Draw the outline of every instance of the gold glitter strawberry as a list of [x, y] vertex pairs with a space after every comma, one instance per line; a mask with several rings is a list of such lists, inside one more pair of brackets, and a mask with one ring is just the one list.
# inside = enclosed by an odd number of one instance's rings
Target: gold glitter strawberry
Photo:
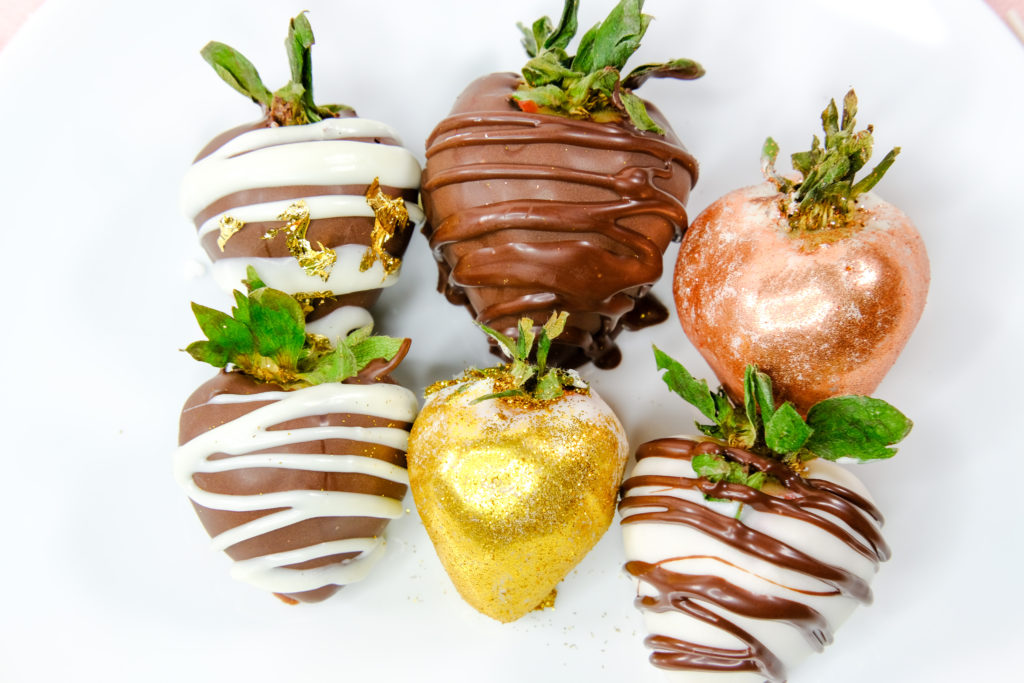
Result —
[[[592, 548], [610, 525], [628, 451], [625, 432], [612, 410], [575, 372], [546, 366], [551, 341], [564, 329], [567, 314], [561, 312], [537, 330], [529, 318], [519, 320], [519, 336], [515, 340], [482, 325], [514, 362], [482, 370], [467, 370], [461, 377], [428, 387], [427, 400], [411, 432], [407, 457], [411, 488], [419, 513], [444, 567], [463, 598], [479, 612], [506, 623], [553, 601], [555, 586]], [[536, 364], [527, 361], [536, 340]]]

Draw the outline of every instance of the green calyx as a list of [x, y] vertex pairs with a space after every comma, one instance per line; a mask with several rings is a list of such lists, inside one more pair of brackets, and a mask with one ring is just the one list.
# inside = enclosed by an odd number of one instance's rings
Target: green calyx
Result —
[[522, 69], [524, 82], [511, 97], [524, 112], [549, 114], [601, 122], [615, 122], [626, 118], [639, 130], [664, 134], [663, 130], [651, 119], [642, 100], [631, 92], [651, 77], [693, 80], [705, 74], [703, 68], [693, 60], [679, 59], [664, 63], [639, 66], [622, 79], [621, 72], [630, 56], [636, 51], [652, 17], [642, 13], [643, 0], [620, 0], [603, 22], [592, 27], [581, 39], [575, 56], [568, 55], [566, 49], [577, 31], [578, 0], [565, 0], [562, 16], [556, 27], [546, 15], [530, 26], [518, 25], [523, 34], [522, 43], [530, 59]]
[[192, 309], [207, 340], [193, 342], [184, 350], [197, 360], [222, 368], [230, 365], [259, 381], [276, 384], [287, 390], [292, 390], [328, 382], [340, 382], [356, 375], [372, 361], [378, 359], [390, 361], [398, 354], [405, 340], [384, 336], [371, 336], [372, 324], [354, 331], [335, 345], [324, 336], [306, 333], [302, 306], [288, 293], [266, 287], [250, 265], [245, 282], [249, 294], [234, 291], [236, 305], [230, 315], [193, 303]]
[[313, 100], [311, 49], [314, 39], [310, 24], [304, 12], [290, 20], [288, 35], [285, 44], [291, 71], [291, 80], [283, 87], [272, 93], [263, 83], [253, 64], [236, 50], [222, 43], [212, 41], [202, 48], [201, 55], [214, 69], [221, 78], [235, 89], [258, 103], [277, 125], [299, 125], [321, 121], [325, 118], [337, 117], [339, 112], [352, 109], [344, 105], [316, 105]]
[[[511, 364], [474, 373], [493, 378], [496, 392], [477, 398], [474, 402], [498, 398], [512, 398], [516, 397], [544, 401], [560, 398], [567, 390], [584, 391], [588, 388], [576, 374], [556, 367], [548, 367], [547, 360], [552, 340], [559, 336], [564, 329], [569, 313], [553, 313], [546, 323], [535, 334], [533, 319], [522, 317], [518, 324], [518, 337], [514, 339], [498, 332], [483, 324], [476, 323], [483, 331], [497, 341], [503, 352], [512, 359]], [[530, 361], [536, 341], [535, 362]]]
[[[893, 457], [897, 450], [891, 446], [902, 440], [911, 430], [912, 422], [898, 410], [883, 400], [862, 396], [843, 396], [828, 398], [811, 407], [805, 420], [788, 401], [776, 408], [771, 379], [754, 365], [747, 365], [744, 380], [744, 401], [742, 406], [734, 404], [721, 387], [713, 394], [705, 381], [696, 379], [678, 362], [655, 347], [654, 352], [658, 369], [666, 371], [662, 378], [668, 387], [698, 409], [712, 424], [696, 424], [701, 432], [726, 444], [779, 460], [798, 471], [802, 462], [818, 457], [834, 461], [844, 457], [864, 461]], [[745, 471], [735, 473], [718, 463], [710, 472], [719, 478], [712, 481], [727, 480], [738, 484], [738, 475], [747, 476]]]
[[761, 165], [764, 176], [784, 194], [782, 209], [788, 216], [791, 229], [804, 232], [843, 227], [851, 214], [858, 196], [874, 187], [892, 164], [901, 148], [895, 147], [865, 176], [855, 183], [855, 176], [870, 160], [873, 144], [873, 128], [870, 124], [865, 130], [855, 131], [855, 118], [857, 111], [857, 97], [852, 88], [845, 96], [841, 121], [834, 98], [821, 115], [825, 135], [824, 148], [818, 136], [813, 137], [811, 150], [791, 154], [793, 168], [802, 175], [802, 180], [796, 182], [777, 173], [774, 167], [779, 151], [778, 145], [771, 137], [767, 138], [762, 149]]

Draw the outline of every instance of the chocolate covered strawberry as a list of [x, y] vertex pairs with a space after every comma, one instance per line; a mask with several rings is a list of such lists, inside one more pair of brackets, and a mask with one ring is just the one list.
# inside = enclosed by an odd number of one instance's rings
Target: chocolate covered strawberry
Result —
[[[484, 327], [514, 360], [509, 365], [465, 372], [464, 376], [429, 387], [425, 404], [411, 431], [408, 456], [410, 483], [417, 508], [440, 559], [462, 597], [479, 612], [503, 622], [514, 621], [530, 611], [553, 602], [555, 585], [581, 560], [607, 530], [613, 516], [617, 491], [628, 453], [624, 430], [609, 406], [573, 372], [547, 366], [549, 348], [565, 324], [565, 313], [550, 318], [535, 337], [532, 320], [520, 320], [517, 340]], [[526, 360], [537, 342], [536, 365]]]
[[289, 294], [266, 287], [250, 269], [247, 295], [236, 290], [233, 317], [193, 303], [193, 309], [208, 340], [195, 342], [186, 349], [194, 358], [226, 369], [196, 390], [186, 403], [181, 416], [180, 445], [174, 460], [176, 478], [191, 500], [216, 549], [223, 550], [233, 559], [232, 575], [289, 602], [324, 600], [346, 584], [363, 579], [384, 551], [383, 532], [389, 520], [400, 516], [408, 479], [405, 457], [409, 429], [418, 409], [416, 395], [391, 381], [388, 375], [407, 353], [409, 340], [370, 336], [370, 325], [360, 327], [370, 316], [352, 317], [351, 309], [334, 311], [306, 329], [300, 305]]
[[871, 192], [900, 151], [893, 148], [871, 172], [858, 180], [855, 175], [867, 164], [872, 152], [872, 128], [855, 131], [856, 97], [852, 89], [846, 96], [841, 120], [834, 100], [823, 112], [824, 146], [815, 136], [811, 150], [791, 155], [801, 180], [781, 176], [773, 168], [779, 148], [770, 137], [765, 144], [762, 164], [767, 182], [726, 194], [698, 216], [682, 241], [675, 272], [674, 289], [681, 326], [733, 398], [741, 397], [745, 363], [756, 363], [773, 377], [781, 398], [792, 401], [801, 413], [829, 395], [872, 393], [902, 351], [924, 308], [929, 282], [929, 263], [921, 237], [906, 215]]
[[893, 445], [909, 433], [911, 421], [884, 401], [861, 396], [832, 397], [812, 406], [805, 421], [789, 402], [776, 407], [770, 378], [753, 366], [746, 366], [743, 403], [732, 403], [722, 389], [713, 394], [678, 363], [656, 349], [657, 362], [669, 387], [698, 408], [714, 424], [698, 426], [704, 436], [662, 438], [639, 446], [636, 465], [622, 486], [621, 510], [627, 572], [637, 580], [637, 607], [644, 613], [652, 664], [669, 672], [678, 681], [784, 682], [793, 666], [832, 642], [835, 631], [857, 605], [871, 602], [870, 581], [890, 552], [880, 533], [882, 518], [861, 481], [833, 461], [840, 459], [869, 460], [893, 456]]
[[603, 22], [586, 32], [572, 57], [566, 51], [577, 30], [577, 0], [567, 0], [557, 27], [546, 16], [524, 30], [523, 43], [530, 58], [520, 74], [495, 73], [472, 82], [428, 139], [423, 180], [423, 202], [428, 222], [426, 232], [439, 267], [439, 287], [453, 303], [466, 305], [477, 321], [512, 336], [521, 315], [544, 319], [557, 309], [570, 312], [568, 328], [552, 350], [554, 361], [566, 368], [591, 360], [600, 367], [615, 367], [621, 356], [613, 340], [623, 327], [635, 329], [663, 321], [668, 312], [648, 291], [662, 273], [662, 256], [669, 243], [680, 238], [687, 225], [686, 201], [697, 176], [697, 165], [655, 107], [632, 92], [651, 77], [693, 79], [704, 73], [699, 65], [687, 59], [640, 66], [623, 76], [622, 68], [639, 45], [652, 17], [641, 13], [642, 0], [621, 0]]
[[353, 109], [343, 105], [318, 105], [313, 101], [311, 51], [314, 36], [304, 13], [291, 20], [286, 45], [292, 80], [274, 93], [265, 87], [252, 63], [231, 47], [213, 41], [203, 48], [202, 55], [228, 84], [261, 106], [263, 118], [220, 134], [201, 151], [184, 179], [181, 196], [182, 209], [195, 223], [201, 243], [214, 264], [214, 276], [227, 292], [244, 277], [247, 265], [255, 265], [268, 285], [299, 297], [315, 317], [344, 304], [370, 308], [384, 288], [395, 283], [413, 223], [423, 220], [417, 202], [421, 168], [413, 155], [402, 147], [397, 133], [385, 123], [356, 117]]

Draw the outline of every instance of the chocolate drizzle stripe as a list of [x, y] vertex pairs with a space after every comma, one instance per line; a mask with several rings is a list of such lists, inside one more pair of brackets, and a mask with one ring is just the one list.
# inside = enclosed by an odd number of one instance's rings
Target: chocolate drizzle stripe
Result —
[[[697, 182], [698, 168], [695, 158], [679, 146], [653, 135], [642, 135], [619, 126], [575, 120], [568, 121], [564, 118], [523, 112], [504, 114], [489, 112], [471, 112], [450, 117], [438, 125], [427, 142], [427, 157], [455, 148], [476, 145], [517, 145], [553, 143], [596, 149], [636, 150], [638, 137], [643, 140], [642, 151], [663, 160], [672, 160], [683, 165], [691, 175], [691, 187]], [[513, 126], [513, 130], [493, 129], [501, 126]], [[484, 131], [473, 131], [474, 127], [489, 127]], [[466, 132], [444, 135], [454, 130], [463, 130]]]
[[[511, 200], [468, 209], [450, 216], [433, 229], [430, 240], [436, 257], [441, 255], [441, 250], [450, 244], [466, 240], [478, 239], [503, 230], [520, 230], [578, 235], [582, 233], [600, 234], [620, 245], [633, 248], [632, 253], [648, 258], [661, 255], [661, 247], [647, 236], [620, 226], [614, 221], [624, 211], [619, 203], [592, 203], [588, 212], [579, 216], [571, 223], [563, 223], [556, 220], [565, 207], [565, 203], [546, 200]], [[644, 213], [663, 216], [669, 222], [680, 219], [661, 202], [646, 202]], [[639, 212], [641, 207], [639, 202], [631, 208]], [[636, 235], [643, 239], [635, 240]]]
[[[640, 513], [624, 516], [622, 523], [657, 522], [685, 525], [712, 537], [720, 542], [765, 561], [815, 578], [847, 595], [865, 603], [871, 601], [871, 592], [866, 582], [850, 572], [820, 561], [770, 536], [746, 526], [740, 521], [713, 511], [701, 504], [667, 495], [644, 496], [630, 495], [620, 502], [619, 509], [625, 513], [634, 508], [660, 507], [661, 511]], [[646, 476], [630, 478], [624, 485], [627, 491], [632, 487], [664, 485], [659, 480], [648, 483]]]
[[[699, 477], [652, 474], [633, 475], [623, 483], [620, 507], [623, 526], [640, 523], [678, 524], [695, 530], [731, 548], [774, 566], [811, 577], [831, 587], [833, 591], [811, 591], [788, 586], [715, 556], [675, 555], [654, 563], [629, 561], [625, 570], [653, 588], [658, 595], [638, 597], [637, 607], [657, 612], [676, 611], [730, 633], [748, 646], [744, 649], [732, 650], [685, 642], [668, 636], [652, 636], [645, 642], [656, 651], [650, 657], [657, 666], [676, 670], [758, 671], [774, 682], [786, 679], [780, 660], [749, 634], [711, 606], [745, 617], [780, 621], [800, 631], [811, 650], [819, 651], [833, 640], [832, 629], [819, 611], [802, 602], [749, 590], [718, 576], [671, 571], [662, 564], [698, 558], [720, 561], [791, 592], [825, 600], [843, 596], [868, 603], [872, 596], [866, 581], [847, 570], [814, 557], [733, 518], [710, 509], [702, 500], [689, 500], [668, 494], [673, 491], [689, 491], [716, 498], [725, 498], [751, 507], [757, 514], [771, 514], [793, 519], [823, 530], [876, 565], [889, 556], [876, 524], [882, 519], [873, 505], [843, 486], [821, 479], [804, 479], [782, 463], [718, 443], [672, 438], [645, 443], [637, 450], [636, 459], [660, 458], [688, 461], [699, 453], [714, 453], [771, 475], [786, 488], [785, 494], [772, 495], [740, 485], [713, 482]], [[831, 516], [828, 520], [815, 512]], [[643, 486], [645, 494], [636, 493]]]
[[[771, 619], [783, 621], [798, 630], [813, 649], [819, 652], [834, 639], [826, 619], [817, 611], [805, 604], [784, 598], [751, 592], [717, 576], [677, 573], [657, 565], [635, 561], [625, 564], [626, 571], [635, 577], [659, 589], [660, 598], [643, 603], [645, 608], [657, 612], [673, 611], [681, 603], [691, 600], [701, 600], [744, 617], [755, 619]], [[672, 587], [665, 592], [660, 589]]]
[[[242, 206], [272, 202], [303, 199], [314, 196], [345, 195], [362, 196], [366, 191], [367, 185], [291, 185], [287, 186], [265, 187], [241, 190], [222, 196], [195, 215], [194, 221], [197, 231], [208, 220], [220, 214]], [[407, 202], [416, 204], [418, 195], [417, 190], [382, 186], [382, 191], [392, 197], [401, 196]]]
[[[295, 144], [299, 142], [311, 142], [322, 141], [319, 139], [308, 139], [310, 140], [292, 141], [286, 141], [265, 145], [226, 155], [220, 158], [227, 159], [234, 159], [239, 158], [251, 153], [267, 149]], [[373, 144], [382, 144], [388, 146], [401, 146], [397, 141], [392, 138], [384, 138], [348, 137], [346, 138], [326, 138], [322, 140], [332, 140]]]

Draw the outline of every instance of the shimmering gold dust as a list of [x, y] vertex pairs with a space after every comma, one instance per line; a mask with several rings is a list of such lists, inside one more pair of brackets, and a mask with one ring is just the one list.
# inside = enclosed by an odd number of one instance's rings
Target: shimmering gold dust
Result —
[[263, 236], [263, 239], [271, 239], [279, 234], [285, 234], [288, 251], [309, 275], [318, 276], [325, 281], [329, 278], [330, 272], [336, 260], [336, 254], [334, 250], [318, 242], [319, 249], [314, 249], [305, 237], [310, 223], [310, 213], [306, 203], [301, 199], [289, 205], [277, 218], [286, 222], [285, 226], [268, 230]]
[[385, 244], [408, 224], [409, 218], [405, 203], [401, 197], [391, 198], [380, 189], [379, 178], [375, 178], [366, 193], [366, 201], [374, 212], [375, 219], [371, 237], [371, 245], [364, 254], [359, 267], [361, 272], [368, 270], [375, 262], [380, 261], [386, 276], [392, 274], [400, 268], [401, 260], [386, 251]]
[[219, 230], [219, 235], [217, 241], [218, 248], [223, 252], [227, 241], [245, 225], [243, 221], [225, 214], [218, 220]]
[[415, 423], [409, 441], [408, 459], [411, 487], [420, 515], [442, 562], [462, 597], [477, 610], [502, 622], [512, 621], [552, 599], [555, 586], [590, 550], [610, 524], [627, 454], [624, 431], [612, 413], [596, 396], [566, 394], [561, 400], [527, 403], [492, 398], [473, 405], [473, 400], [494, 391], [493, 382], [488, 378], [470, 381], [466, 388], [451, 386], [431, 394]]

